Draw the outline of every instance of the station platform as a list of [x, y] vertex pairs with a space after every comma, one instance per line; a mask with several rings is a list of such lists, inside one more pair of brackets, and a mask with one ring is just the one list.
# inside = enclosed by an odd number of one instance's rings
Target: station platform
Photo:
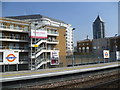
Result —
[[34, 70], [30, 71], [32, 70], [22, 71], [6, 72], [0, 73], [0, 82], [6, 82], [19, 80], [30, 79], [38, 78], [47, 77], [55, 76], [60, 75], [70, 74], [75, 73], [84, 72], [97, 70], [109, 68], [118, 67], [120, 66], [120, 61], [118, 61], [116, 62], [102, 63], [98, 64], [86, 65], [79, 66], [67, 67], [58, 68], [46, 69], [35, 70], [33, 71]]

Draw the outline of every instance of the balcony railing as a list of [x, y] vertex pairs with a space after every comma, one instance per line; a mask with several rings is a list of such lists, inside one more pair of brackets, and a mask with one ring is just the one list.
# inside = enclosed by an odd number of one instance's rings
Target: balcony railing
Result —
[[28, 40], [28, 38], [23, 37], [19, 37], [7, 36], [4, 36], [0, 37], [0, 39], [9, 39], [22, 40]]
[[28, 48], [26, 47], [16, 47], [4, 46], [0, 46], [0, 49], [10, 49], [23, 50], [28, 50]]
[[47, 50], [58, 50], [60, 49], [54, 48], [50, 47], [52, 48], [47, 48]]
[[48, 34], [60, 34], [57, 32], [49, 32], [48, 30]]
[[20, 62], [24, 61], [28, 61], [28, 58], [20, 58], [19, 62], [20, 60]]
[[22, 31], [28, 32], [30, 30], [23, 28], [19, 27], [15, 27], [5, 26], [0, 26], [0, 28], [9, 29], [20, 30], [24, 30]]
[[51, 40], [49, 39], [46, 41], [51, 42], [58, 42], [58, 40]]

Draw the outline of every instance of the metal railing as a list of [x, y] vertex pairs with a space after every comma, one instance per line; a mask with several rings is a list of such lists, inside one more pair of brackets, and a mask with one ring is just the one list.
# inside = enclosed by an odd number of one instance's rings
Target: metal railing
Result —
[[51, 34], [60, 34], [57, 32], [51, 32], [49, 31], [46, 33]]
[[0, 49], [15, 49], [24, 50], [28, 50], [28, 47], [16, 47], [4, 46], [0, 46]]
[[52, 42], [58, 42], [58, 40], [52, 40], [48, 39], [47, 41]]
[[44, 41], [48, 39], [39, 39], [37, 40], [35, 41], [37, 42], [33, 41], [32, 40], [32, 44], [36, 44], [40, 42], [41, 41], [45, 42]]
[[0, 28], [8, 29], [21, 30], [28, 32], [30, 30], [26, 29], [19, 27], [12, 27], [12, 28], [9, 26], [0, 26]]
[[28, 42], [28, 38], [23, 37], [19, 37], [7, 36], [3, 36], [1, 37], [0, 38], [1, 39], [9, 39], [22, 40], [27, 40]]
[[67, 56], [66, 58], [68, 66], [72, 66], [74, 63], [74, 65], [78, 65], [91, 64], [104, 63], [113, 62], [118, 60], [115, 59], [114, 52], [111, 52], [110, 54], [110, 58], [105, 59], [102, 54], [97, 54], [91, 53], [93, 54], [79, 55], [74, 55], [74, 61], [72, 55], [71, 56]]

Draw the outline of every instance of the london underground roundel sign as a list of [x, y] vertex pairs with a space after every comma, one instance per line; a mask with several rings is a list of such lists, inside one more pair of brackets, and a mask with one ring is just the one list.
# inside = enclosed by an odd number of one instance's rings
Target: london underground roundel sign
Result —
[[14, 54], [7, 54], [9, 55], [5, 58], [10, 62], [16, 61], [15, 60], [16, 58]]
[[5, 50], [3, 54], [3, 63], [6, 64], [18, 64], [19, 62], [19, 52], [18, 51], [10, 50]]
[[104, 50], [103, 53], [104, 58], [109, 58], [110, 57], [109, 52], [109, 50]]

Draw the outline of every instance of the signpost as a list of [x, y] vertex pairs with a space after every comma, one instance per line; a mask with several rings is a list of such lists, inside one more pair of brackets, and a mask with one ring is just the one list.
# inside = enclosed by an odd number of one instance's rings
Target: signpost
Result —
[[59, 52], [58, 51], [55, 51], [51, 52], [51, 65], [59, 65]]
[[3, 54], [3, 58], [4, 68], [4, 73], [5, 71], [5, 64], [8, 64], [8, 72], [9, 70], [9, 65], [12, 64], [16, 64], [17, 66], [16, 65], [18, 71], [19, 58], [19, 52], [17, 51], [9, 50], [5, 50]]
[[31, 30], [31, 36], [29, 37], [34, 38], [47, 38], [47, 31], [38, 30], [34, 31], [36, 30]]
[[3, 56], [3, 63], [6, 64], [15, 64], [19, 63], [19, 52], [18, 52], [11, 50], [5, 50]]
[[[104, 60], [107, 59], [111, 58], [110, 57], [110, 55], [109, 50], [103, 50], [103, 52]], [[105, 62], [106, 61], [104, 61], [104, 62]]]
[[120, 60], [120, 51], [116, 51], [116, 59], [119, 60]]

